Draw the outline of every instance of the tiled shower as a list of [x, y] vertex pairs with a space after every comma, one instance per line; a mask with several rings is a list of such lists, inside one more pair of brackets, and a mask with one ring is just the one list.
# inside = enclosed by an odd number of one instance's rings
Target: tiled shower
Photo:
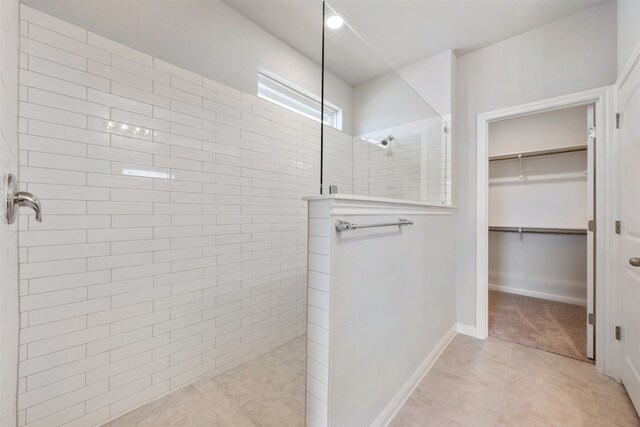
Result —
[[[2, 266], [3, 279], [14, 277], [19, 294], [19, 344], [1, 343], [18, 348], [17, 421], [18, 426], [102, 425], [203, 377], [218, 378], [264, 356], [273, 358], [283, 344], [302, 343], [315, 302], [328, 298], [326, 290], [313, 289], [310, 299], [307, 294], [308, 206], [302, 197], [319, 193], [321, 127], [317, 121], [99, 35], [25, 5], [19, 5], [19, 74], [17, 122], [18, 144], [12, 148], [6, 141], [3, 169], [19, 172], [20, 189], [37, 195], [42, 203], [43, 221], [38, 223], [31, 211], [21, 210], [18, 229], [3, 237], [9, 252], [19, 257], [19, 272]], [[397, 137], [393, 158], [360, 136], [324, 127], [324, 184], [337, 186], [339, 193], [450, 203], [449, 146], [440, 118], [391, 129]], [[298, 389], [295, 400], [307, 401], [307, 411], [326, 404], [327, 396], [314, 395], [313, 385], [327, 377], [321, 370], [307, 369], [307, 381], [312, 387]], [[308, 365], [326, 357], [314, 350], [318, 334], [308, 335]], [[3, 306], [12, 302], [18, 324], [17, 295], [2, 295]], [[389, 130], [385, 129], [366, 134], [372, 140]], [[10, 70], [0, 69], [4, 81], [11, 78]]]
[[18, 413], [21, 425], [60, 425], [72, 420], [81, 425], [106, 421], [203, 375], [223, 372], [305, 333], [306, 303], [306, 208], [301, 196], [316, 192], [319, 166], [318, 125], [305, 118], [22, 5], [20, 67], [20, 174], [22, 186], [41, 198], [45, 220], [40, 224], [24, 212], [20, 220], [20, 268], [21, 320]]

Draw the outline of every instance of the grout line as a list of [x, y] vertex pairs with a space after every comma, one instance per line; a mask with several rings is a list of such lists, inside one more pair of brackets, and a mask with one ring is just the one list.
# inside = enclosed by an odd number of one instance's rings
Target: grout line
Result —
[[503, 379], [501, 388], [499, 396], [499, 400], [498, 409], [496, 415], [495, 425], [498, 425], [499, 420], [502, 409], [504, 405], [505, 395], [505, 388], [507, 380], [509, 373], [509, 369], [511, 366], [511, 361], [513, 356], [513, 352], [514, 344], [510, 342], [509, 351], [509, 356], [506, 364], [507, 368]]

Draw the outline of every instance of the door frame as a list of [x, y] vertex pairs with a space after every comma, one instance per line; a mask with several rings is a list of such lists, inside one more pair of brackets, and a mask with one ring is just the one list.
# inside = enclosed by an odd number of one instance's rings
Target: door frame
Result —
[[[633, 51], [622, 68], [618, 72], [618, 76], [616, 81], [612, 87], [612, 123], [616, 123], [616, 117], [618, 110], [619, 91], [624, 85], [631, 74], [640, 63], [640, 41], [638, 41]], [[625, 272], [618, 266], [619, 269], [614, 270], [614, 282], [616, 290], [615, 299], [616, 297], [617, 310], [613, 319], [616, 325], [624, 326], [622, 316], [622, 305], [619, 287], [621, 279], [619, 276]], [[624, 355], [622, 351], [622, 344], [615, 349], [618, 350], [611, 356], [616, 358], [616, 375], [612, 375], [619, 381]], [[616, 217], [619, 217], [618, 212], [621, 195], [619, 192], [620, 184], [622, 178], [621, 173], [617, 176], [618, 184], [615, 195], [615, 199]], [[617, 148], [620, 136], [617, 131], [616, 126], [612, 126], [612, 141]], [[616, 170], [620, 170], [621, 161], [619, 152], [617, 152], [616, 161]], [[618, 245], [616, 245], [616, 254], [615, 261], [617, 264], [622, 261], [618, 255]], [[622, 118], [622, 125], [624, 125], [624, 118]], [[622, 343], [618, 340], [618, 344]]]
[[617, 155], [613, 141], [614, 116], [613, 111], [613, 94], [612, 85], [590, 90], [482, 113], [477, 116], [477, 157], [476, 180], [477, 184], [476, 229], [476, 318], [475, 337], [485, 339], [488, 335], [488, 222], [489, 164], [488, 159], [489, 123], [499, 120], [558, 109], [595, 103], [596, 115], [596, 145], [595, 156], [597, 167], [595, 182], [595, 196], [598, 201], [595, 211], [597, 221], [595, 233], [596, 244], [595, 251], [598, 255], [595, 260], [595, 301], [597, 345], [595, 349], [596, 365], [601, 371], [618, 379], [620, 370], [619, 357], [619, 346], [615, 338], [615, 327], [619, 312], [618, 285], [616, 280], [615, 265], [617, 250], [614, 221], [618, 211], [617, 194]]

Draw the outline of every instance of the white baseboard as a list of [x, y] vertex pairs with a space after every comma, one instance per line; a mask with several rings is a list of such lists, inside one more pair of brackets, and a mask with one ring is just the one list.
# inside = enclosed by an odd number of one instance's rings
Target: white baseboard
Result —
[[546, 293], [515, 288], [507, 287], [497, 285], [493, 285], [489, 284], [489, 290], [490, 290], [537, 298], [560, 302], [565, 303], [583, 306], [587, 306], [587, 302], [586, 299], [582, 299]]
[[457, 323], [456, 326], [457, 332], [461, 334], [473, 337], [477, 337], [477, 331], [475, 326], [466, 325], [461, 323]]
[[399, 391], [384, 409], [372, 424], [373, 427], [384, 427], [388, 425], [433, 365], [442, 352], [456, 335], [456, 325], [454, 325], [441, 339], [435, 347], [429, 354]]

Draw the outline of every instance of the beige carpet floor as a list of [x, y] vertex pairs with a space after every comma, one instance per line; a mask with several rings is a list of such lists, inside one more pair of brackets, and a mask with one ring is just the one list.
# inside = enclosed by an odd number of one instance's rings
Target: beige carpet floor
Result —
[[592, 363], [586, 356], [586, 307], [501, 292], [489, 291], [489, 335], [529, 347], [543, 350], [575, 359]]

